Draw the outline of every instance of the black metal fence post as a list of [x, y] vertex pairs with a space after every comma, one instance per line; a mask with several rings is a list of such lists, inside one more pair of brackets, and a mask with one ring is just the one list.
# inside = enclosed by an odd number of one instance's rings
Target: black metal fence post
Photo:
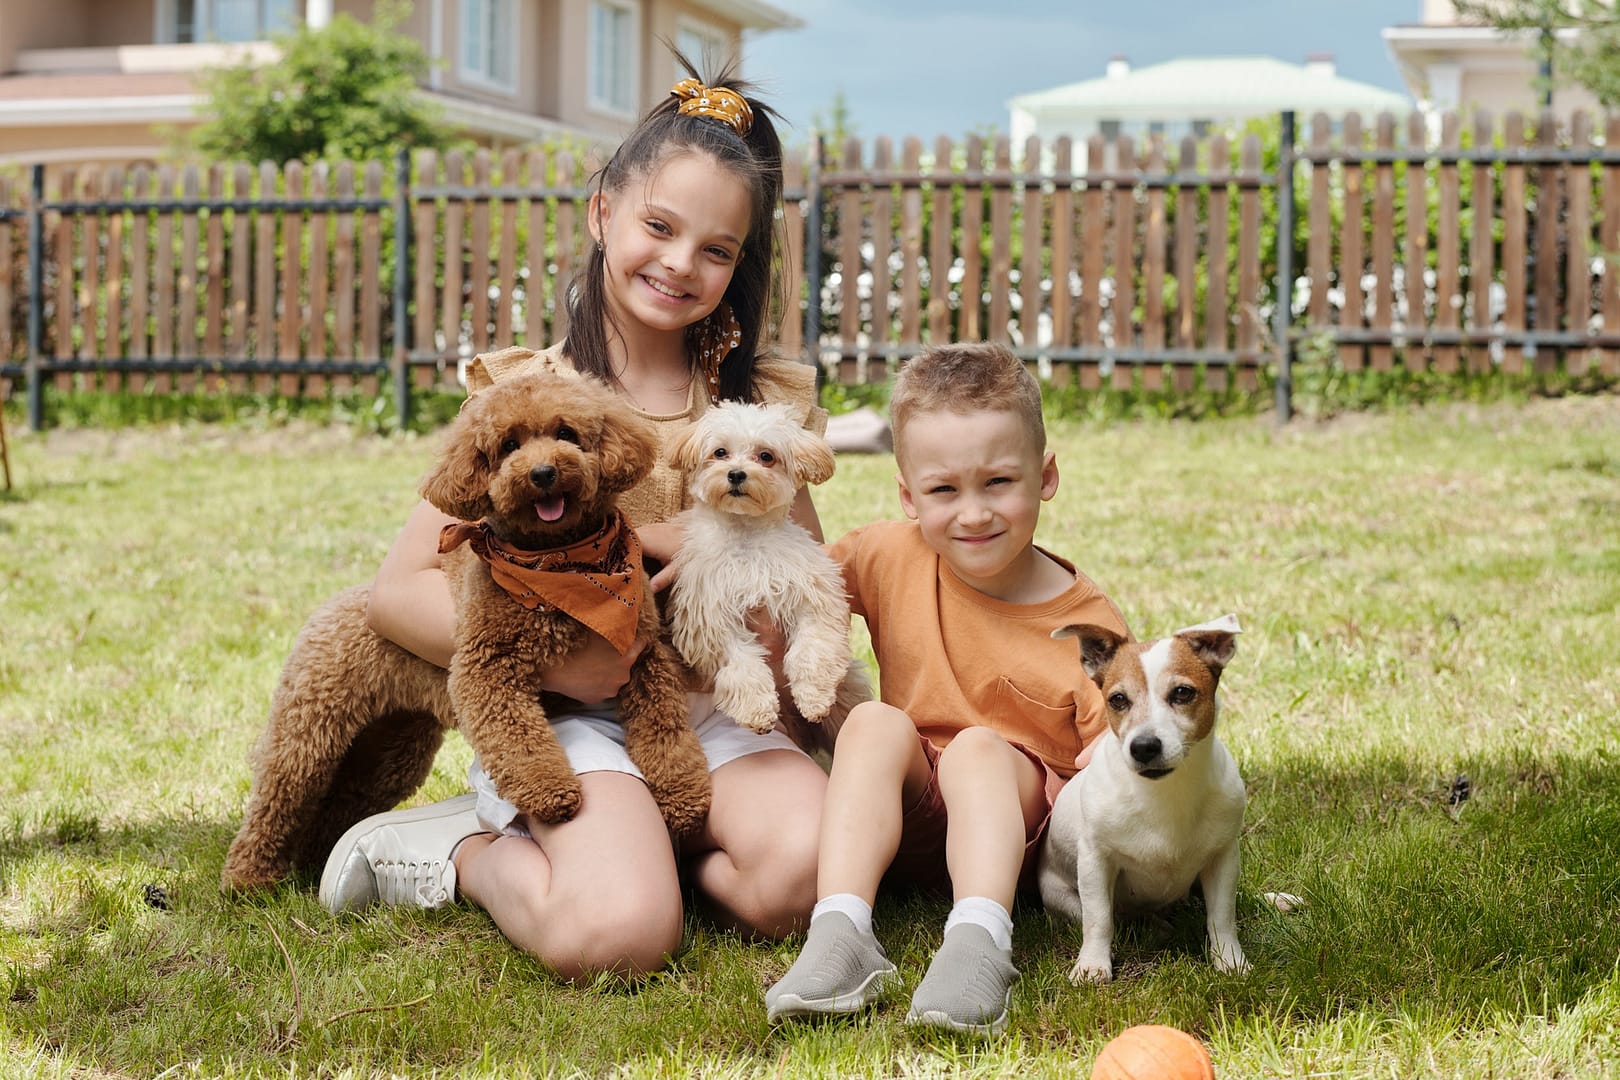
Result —
[[817, 373], [818, 389], [824, 377], [821, 361], [820, 331], [821, 313], [823, 214], [821, 171], [823, 140], [818, 133], [811, 142], [807, 174], [807, 204], [804, 249], [807, 295], [803, 331], [803, 346], [806, 362], [813, 365]]
[[411, 290], [410, 278], [412, 247], [409, 150], [402, 148], [395, 154], [395, 268], [392, 304], [394, 336], [392, 362], [396, 412], [400, 429], [406, 429], [410, 418], [410, 351], [408, 306]]
[[1276, 305], [1273, 319], [1277, 354], [1275, 406], [1280, 423], [1288, 423], [1292, 414], [1292, 369], [1294, 346], [1292, 336], [1293, 256], [1294, 230], [1295, 114], [1291, 109], [1281, 112], [1279, 156], [1277, 178], [1277, 231]]
[[30, 204], [28, 211], [28, 252], [29, 264], [27, 312], [28, 353], [26, 367], [28, 424], [33, 432], [41, 431], [44, 425], [42, 357], [44, 274], [43, 257], [44, 164], [34, 164], [32, 171]]

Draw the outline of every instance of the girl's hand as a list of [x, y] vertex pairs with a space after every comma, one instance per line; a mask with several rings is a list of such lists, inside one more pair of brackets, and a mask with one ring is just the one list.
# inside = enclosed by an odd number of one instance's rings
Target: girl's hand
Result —
[[655, 560], [661, 568], [652, 576], [651, 583], [654, 593], [661, 592], [673, 582], [675, 575], [672, 563], [684, 540], [684, 528], [672, 522], [662, 522], [638, 527], [636, 533], [642, 545], [644, 557]]
[[638, 636], [623, 656], [600, 635], [588, 634], [586, 643], [568, 657], [562, 665], [544, 673], [540, 685], [545, 690], [568, 697], [584, 705], [597, 705], [616, 696], [629, 680], [631, 667], [647, 645], [647, 640]]

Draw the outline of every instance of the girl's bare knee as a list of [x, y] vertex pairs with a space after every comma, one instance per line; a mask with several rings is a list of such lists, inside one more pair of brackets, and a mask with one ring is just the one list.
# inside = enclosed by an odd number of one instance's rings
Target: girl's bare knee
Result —
[[540, 958], [565, 979], [591, 978], [604, 973], [629, 978], [661, 970], [680, 946], [683, 930], [683, 913], [679, 898], [660, 898], [656, 903], [637, 897], [603, 897], [570, 914], [567, 934], [550, 943]]
[[806, 821], [779, 830], [767, 856], [754, 867], [750, 875], [755, 893], [754, 911], [748, 915], [751, 930], [765, 937], [778, 938], [801, 928], [806, 922], [817, 898], [816, 878], [819, 831], [819, 821]]
[[488, 896], [486, 906], [504, 935], [517, 947], [531, 954], [565, 979], [593, 978], [604, 973], [628, 978], [661, 969], [680, 945], [683, 929], [683, 911], [679, 885], [674, 875], [602, 873], [598, 875], [570, 874], [550, 877], [547, 888], [538, 888], [536, 878], [506, 877], [498, 894]]

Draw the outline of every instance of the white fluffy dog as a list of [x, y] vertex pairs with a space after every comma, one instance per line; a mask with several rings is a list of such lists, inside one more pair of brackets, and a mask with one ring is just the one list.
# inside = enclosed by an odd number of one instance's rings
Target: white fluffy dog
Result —
[[783, 668], [795, 704], [805, 720], [820, 723], [839, 704], [840, 684], [852, 670], [848, 604], [841, 572], [809, 532], [788, 518], [798, 488], [826, 481], [834, 471], [834, 453], [824, 439], [802, 427], [802, 418], [791, 406], [727, 403], [708, 409], [697, 422], [666, 445], [665, 457], [688, 477], [694, 505], [678, 517], [686, 532], [675, 562], [669, 605], [673, 644], [700, 677], [713, 682], [717, 706], [747, 728], [769, 732], [778, 720], [778, 689], [764, 649], [748, 623], [755, 612], [781, 629], [786, 641]]

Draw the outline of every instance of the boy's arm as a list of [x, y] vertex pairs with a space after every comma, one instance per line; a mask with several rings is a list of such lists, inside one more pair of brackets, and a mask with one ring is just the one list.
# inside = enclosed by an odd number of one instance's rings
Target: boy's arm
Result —
[[838, 540], [826, 546], [825, 550], [842, 572], [846, 595], [849, 601], [852, 614], [866, 618], [868, 614], [861, 587], [859, 568], [862, 535], [867, 531], [866, 525], [850, 531]]

